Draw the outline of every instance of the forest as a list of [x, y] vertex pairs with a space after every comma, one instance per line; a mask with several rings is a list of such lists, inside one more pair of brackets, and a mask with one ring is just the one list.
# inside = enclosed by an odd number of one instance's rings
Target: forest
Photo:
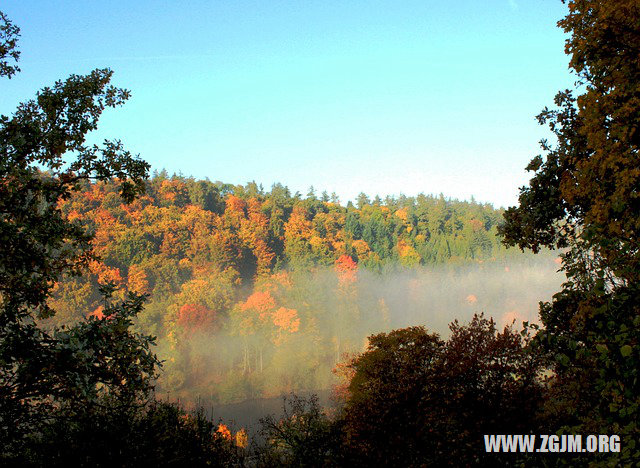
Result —
[[[359, 195], [353, 204], [312, 188], [304, 196], [276, 183], [267, 191], [255, 182], [239, 185], [169, 174], [128, 151], [120, 140], [87, 143], [105, 109], [124, 105], [131, 92], [111, 85], [112, 69], [101, 69], [57, 81], [20, 105], [11, 116], [0, 115], [0, 464], [8, 466], [426, 466], [640, 466], [639, 389], [640, 273], [640, 126], [640, 5], [639, 1], [572, 0], [558, 25], [567, 35], [565, 51], [576, 80], [576, 89], [560, 91], [536, 118], [554, 136], [529, 163], [530, 181], [520, 191], [518, 206], [498, 210], [493, 205], [432, 195], [384, 197]], [[493, 454], [484, 442], [487, 434], [615, 435], [620, 443], [585, 447], [575, 453], [540, 453], [523, 448]], [[261, 417], [258, 430], [219, 418], [216, 407], [283, 396], [282, 412]], [[20, 71], [20, 27], [0, 11], [0, 79], [13, 79]]]
[[158, 354], [165, 362], [156, 390], [188, 404], [205, 399], [212, 403], [227, 403], [294, 392], [330, 389], [335, 380], [331, 371], [347, 355], [361, 351], [369, 334], [422, 322], [443, 334], [453, 318], [466, 319], [485, 309], [506, 325], [517, 320], [535, 320], [535, 308], [541, 294], [549, 297], [561, 282], [557, 256], [524, 254], [501, 245], [496, 230], [503, 213], [487, 205], [426, 196], [371, 201], [363, 194], [356, 205], [342, 206], [325, 194], [318, 199], [312, 191], [304, 198], [277, 184], [267, 193], [255, 184], [232, 186], [157, 173], [145, 183], [145, 193], [130, 204], [123, 204], [115, 183], [86, 184], [58, 206], [65, 218], [93, 233], [93, 249], [101, 260], [91, 262], [85, 274], [55, 284], [49, 305], [58, 312], [46, 324], [68, 325], [91, 316], [104, 317], [99, 285], [111, 282], [116, 288], [114, 298], [122, 299], [130, 292], [150, 295], [134, 325], [138, 331], [158, 337]]

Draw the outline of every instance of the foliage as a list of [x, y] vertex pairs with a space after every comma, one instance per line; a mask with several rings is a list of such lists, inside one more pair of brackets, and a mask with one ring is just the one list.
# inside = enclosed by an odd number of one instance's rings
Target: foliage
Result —
[[505, 224], [500, 230], [507, 244], [537, 250], [542, 246], [567, 249], [563, 256], [563, 268], [569, 279], [551, 303], [543, 304], [540, 313], [544, 327], [537, 336], [540, 346], [548, 352], [554, 364], [558, 397], [552, 410], [558, 417], [558, 425], [573, 433], [619, 434], [623, 437], [621, 459], [625, 464], [640, 460], [638, 413], [640, 402], [638, 341], [640, 337], [640, 322], [638, 305], [640, 272], [640, 168], [638, 154], [640, 142], [640, 63], [638, 59], [640, 52], [640, 4], [636, 1], [574, 0], [569, 2], [569, 14], [558, 23], [569, 36], [565, 49], [570, 58], [570, 66], [578, 77], [577, 90], [558, 92], [553, 110], [545, 108], [538, 118], [541, 124], [548, 124], [558, 143], [541, 142], [545, 157], [536, 156], [526, 168], [535, 173], [528, 186], [521, 189], [520, 206], [511, 208], [505, 214]]
[[217, 433], [216, 426], [201, 408], [188, 413], [175, 404], [155, 400], [142, 408], [121, 408], [109, 403], [96, 408], [79, 419], [58, 418], [50, 425], [31, 444], [25, 458], [28, 463], [38, 466], [105, 466], [187, 466], [191, 467], [218, 466], [241, 466], [243, 454], [231, 442]]
[[456, 321], [451, 324], [451, 336], [447, 341], [421, 327], [412, 327], [370, 336], [367, 350], [342, 363], [339, 370], [346, 378], [348, 387], [339, 394], [344, 399], [330, 416], [319, 408], [317, 397], [284, 399], [284, 415], [278, 419], [271, 416], [261, 420], [264, 445], [258, 448], [259, 466], [405, 466], [484, 465], [488, 466], [513, 465], [519, 461], [511, 456], [484, 453], [483, 434], [511, 433], [516, 434], [539, 433], [545, 422], [535, 414], [546, 393], [541, 373], [541, 360], [529, 348], [530, 338], [526, 331], [518, 333], [507, 327], [499, 333], [493, 321], [477, 315], [469, 324], [461, 325]]
[[3, 76], [10, 78], [16, 73], [20, 71], [19, 67], [15, 64], [11, 64], [11, 61], [16, 62], [19, 60], [20, 52], [17, 48], [17, 41], [20, 34], [20, 29], [12, 23], [8, 17], [2, 12], [0, 12], [0, 77]]
[[[223, 183], [157, 175], [145, 184], [145, 195], [128, 205], [120, 203], [113, 183], [87, 184], [60, 204], [61, 210], [69, 219], [95, 230], [94, 247], [109, 267], [120, 269], [123, 277], [131, 266], [139, 267], [158, 259], [185, 261], [194, 274], [215, 266], [221, 270], [233, 268], [245, 284], [284, 268], [307, 270], [319, 265], [330, 266], [349, 257], [360, 265], [375, 270], [391, 265], [431, 265], [459, 259], [473, 261], [503, 258], [508, 255], [495, 233], [502, 212], [487, 205], [426, 196], [390, 198], [382, 205], [366, 205], [360, 210], [346, 208], [331, 202], [303, 200], [293, 197], [281, 186], [275, 185], [270, 192], [252, 192], [243, 186], [226, 188], [226, 195], [221, 195]], [[189, 195], [197, 189], [216, 193], [222, 208], [211, 211], [202, 208], [198, 197]], [[167, 185], [182, 196], [167, 198]]]
[[482, 444], [482, 434], [510, 433], [515, 434], [536, 433], [535, 408], [542, 400], [543, 388], [539, 375], [540, 361], [527, 352], [528, 337], [506, 327], [502, 332], [498, 332], [493, 321], [476, 315], [468, 325], [460, 325], [457, 321], [451, 324], [451, 337], [446, 341], [418, 326], [370, 336], [368, 350], [353, 359], [349, 365], [353, 372], [343, 413], [345, 444], [354, 463], [361, 465], [388, 463], [398, 466], [448, 465], [454, 460], [457, 465], [468, 465], [481, 463], [500, 464], [509, 460], [489, 459]]
[[[65, 217], [95, 234], [90, 244], [103, 261], [90, 263], [90, 275], [59, 280], [49, 304], [59, 312], [48, 324], [72, 324], [101, 305], [97, 285], [108, 279], [122, 286], [122, 299], [126, 291], [150, 294], [149, 304], [136, 321], [138, 331], [159, 336], [159, 352], [166, 361], [158, 388], [186, 401], [202, 394], [228, 401], [237, 382], [240, 387], [235, 398], [251, 395], [274, 396], [283, 391], [329, 388], [330, 371], [344, 352], [360, 351], [365, 334], [389, 325], [389, 314], [381, 294], [371, 298], [366, 289], [373, 275], [422, 266], [472, 264], [481, 267], [511, 261], [510, 253], [500, 246], [495, 230], [502, 212], [487, 205], [428, 196], [391, 198], [362, 206], [361, 210], [340, 206], [336, 200], [294, 196], [284, 186], [274, 185], [269, 192], [251, 184], [239, 186], [175, 176], [160, 172], [144, 183], [146, 192], [129, 204], [121, 202], [115, 182], [81, 183], [79, 190], [57, 205]], [[218, 205], [207, 208], [202, 204], [201, 193], [209, 193]]]
[[[148, 164], [131, 155], [118, 140], [88, 146], [85, 141], [106, 108], [124, 104], [130, 92], [110, 85], [112, 71], [104, 69], [56, 82], [19, 107], [12, 117], [0, 116], [0, 455], [2, 462], [63, 465], [160, 464], [199, 465], [239, 463], [248, 442], [246, 431], [231, 432], [212, 423], [201, 411], [190, 415], [173, 405], [150, 400], [159, 360], [151, 350], [152, 335], [131, 330], [152, 327], [166, 338], [168, 389], [180, 391], [185, 386], [250, 397], [266, 392], [317, 385], [314, 372], [338, 361], [345, 350], [359, 350], [357, 324], [388, 325], [388, 309], [383, 298], [363, 298], [358, 289], [361, 276], [386, 268], [488, 260], [507, 256], [495, 233], [501, 212], [488, 205], [429, 196], [375, 199], [359, 194], [356, 208], [310, 190], [306, 200], [277, 183], [268, 193], [254, 183], [238, 186], [158, 174], [148, 181]], [[596, 431], [637, 435], [637, 322], [630, 323], [629, 310], [637, 311], [637, 138], [636, 70], [621, 62], [611, 74], [607, 56], [636, 44], [635, 29], [626, 23], [636, 7], [629, 1], [618, 9], [597, 2], [590, 13], [603, 24], [596, 38], [591, 38], [585, 2], [575, 2], [563, 26], [585, 36], [569, 44], [574, 67], [591, 87], [575, 102], [569, 92], [558, 96], [559, 111], [544, 111], [539, 120], [550, 123], [559, 140], [557, 149], [545, 144], [547, 163], [538, 158], [529, 166], [537, 172], [530, 189], [523, 189], [520, 208], [507, 211], [506, 241], [538, 251], [541, 246], [573, 248], [564, 256], [570, 283], [541, 314], [547, 328], [537, 336], [542, 350], [557, 350], [558, 368], [548, 412], [564, 424]], [[342, 416], [333, 422], [320, 410], [317, 400], [292, 399], [282, 421], [264, 420], [268, 444], [261, 455], [263, 464], [445, 464], [453, 460], [466, 464], [501, 462], [484, 457], [480, 434], [534, 431], [530, 418], [542, 395], [537, 354], [527, 352], [528, 338], [478, 316], [466, 327], [454, 322], [447, 342], [419, 327], [371, 336], [367, 350], [348, 363], [351, 375]], [[0, 13], [0, 76], [16, 74], [18, 28]], [[153, 307], [143, 313], [145, 295], [151, 294]], [[584, 414], [592, 401], [598, 410], [591, 419]], [[336, 293], [315, 303], [310, 298], [328, 291]], [[607, 45], [601, 52], [588, 46], [595, 40]], [[567, 418], [575, 394], [581, 405]], [[210, 373], [212, 357], [223, 364]], [[318, 266], [326, 266], [327, 276], [316, 275]], [[305, 280], [293, 274], [314, 270]], [[287, 362], [289, 374], [278, 373]]]
[[335, 464], [339, 455], [339, 444], [337, 428], [324, 413], [319, 404], [317, 396], [313, 395], [308, 398], [293, 395], [288, 399], [283, 397], [283, 416], [279, 419], [269, 416], [260, 420], [262, 428], [260, 433], [266, 440], [265, 445], [259, 449], [259, 466], [325, 466]]
[[[120, 183], [116, 188], [124, 202], [131, 202], [143, 191], [149, 165], [126, 151], [118, 141], [105, 141], [102, 146], [84, 144], [87, 133], [95, 129], [104, 108], [120, 106], [129, 96], [129, 92], [109, 85], [112, 71], [96, 70], [85, 76], [74, 75], [40, 91], [34, 99], [20, 105], [12, 117], [0, 116], [0, 284], [0, 458], [3, 464], [59, 465], [63, 466], [129, 464], [142, 456], [157, 455], [162, 463], [181, 457], [204, 465], [199, 454], [223, 453], [203, 416], [195, 416], [195, 422], [176, 427], [175, 422], [182, 414], [174, 407], [158, 403], [148, 406], [159, 361], [150, 348], [155, 338], [132, 331], [133, 318], [141, 312], [145, 296], [131, 292], [120, 300], [113, 299], [114, 283], [102, 285], [100, 314], [91, 315], [72, 325], [46, 327], [41, 320], [56, 315], [50, 300], [56, 285], [67, 276], [80, 275], [90, 265], [95, 266], [100, 279], [119, 278], [119, 269], [100, 265], [91, 247], [92, 236], [86, 228], [63, 213], [60, 204], [85, 187], [89, 180], [105, 181], [117, 178]], [[9, 76], [18, 70], [5, 60], [8, 56], [17, 60], [16, 41], [18, 30], [1, 14], [2, 45], [0, 74]], [[162, 437], [174, 438], [169, 444]]]

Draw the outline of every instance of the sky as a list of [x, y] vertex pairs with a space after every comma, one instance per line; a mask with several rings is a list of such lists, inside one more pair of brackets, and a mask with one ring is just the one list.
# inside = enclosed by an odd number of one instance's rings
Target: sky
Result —
[[505, 0], [305, 1], [163, 1], [3, 0], [0, 7], [20, 29], [21, 73], [0, 83], [0, 114], [10, 115], [19, 103], [34, 97], [38, 90], [72, 74], [85, 74], [96, 68], [112, 68], [114, 85], [129, 89], [133, 95], [124, 107], [106, 111], [90, 141], [119, 138], [132, 153], [139, 154], [156, 170], [236, 184], [254, 181], [268, 189], [277, 181], [305, 195], [311, 185], [318, 191], [336, 192], [343, 204], [365, 191], [369, 196], [437, 194], [507, 207], [517, 203], [518, 187], [525, 185], [531, 175], [523, 169], [540, 150], [538, 142], [551, 134], [534, 119], [544, 106], [551, 106], [556, 91], [572, 87], [575, 79], [568, 71], [563, 32], [555, 25], [567, 12], [560, 0]]

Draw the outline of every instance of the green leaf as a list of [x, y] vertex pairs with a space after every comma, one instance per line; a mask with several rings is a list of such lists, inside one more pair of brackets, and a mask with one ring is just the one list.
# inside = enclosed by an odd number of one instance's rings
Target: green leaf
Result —
[[632, 351], [632, 347], [629, 345], [625, 345], [620, 348], [621, 355], [624, 357], [627, 357], [631, 355]]
[[569, 365], [570, 361], [569, 357], [566, 354], [560, 353], [556, 355], [556, 361], [560, 363], [562, 365], [566, 367]]

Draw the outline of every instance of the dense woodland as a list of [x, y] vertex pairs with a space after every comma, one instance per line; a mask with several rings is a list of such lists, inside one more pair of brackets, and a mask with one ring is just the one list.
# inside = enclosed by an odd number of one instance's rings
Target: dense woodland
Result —
[[[312, 189], [306, 197], [291, 194], [287, 188], [276, 183], [268, 193], [254, 183], [241, 186], [168, 176], [164, 173], [156, 173], [145, 185], [145, 193], [130, 204], [124, 204], [119, 196], [117, 184], [87, 184], [72, 198], [61, 203], [60, 208], [69, 220], [80, 223], [95, 233], [94, 246], [106, 266], [119, 269], [124, 278], [132, 266], [148, 273], [158, 269], [154, 262], [169, 263], [175, 271], [188, 269], [191, 277], [201, 270], [232, 270], [244, 284], [285, 268], [294, 270], [333, 265], [340, 256], [347, 255], [362, 266], [379, 271], [389, 266], [430, 265], [459, 260], [484, 260], [504, 255], [506, 249], [495, 234], [503, 213], [487, 205], [429, 196], [387, 198], [384, 202], [377, 197], [372, 201], [362, 193], [355, 207], [350, 201], [345, 209], [334, 196], [316, 196]], [[181, 281], [168, 277], [165, 281], [153, 281], [154, 286], [161, 283], [174, 286]]]
[[[11, 466], [497, 466], [640, 466], [640, 347], [640, 126], [640, 3], [636, 0], [572, 0], [559, 26], [568, 34], [565, 49], [577, 79], [576, 89], [558, 92], [554, 106], [537, 116], [554, 137], [530, 163], [531, 181], [520, 190], [519, 205], [502, 212], [486, 205], [428, 196], [379, 200], [360, 196], [355, 207], [325, 194], [292, 195], [279, 184], [267, 192], [255, 184], [234, 186], [159, 174], [149, 177], [150, 165], [124, 148], [118, 139], [91, 146], [85, 142], [105, 108], [124, 105], [130, 92], [110, 85], [112, 70], [100, 69], [58, 81], [18, 107], [13, 116], [0, 116], [0, 464]], [[261, 441], [250, 441], [246, 430], [223, 425], [197, 407], [187, 409], [158, 395], [163, 392], [176, 398], [204, 397], [218, 402], [333, 386], [335, 406], [329, 411], [315, 398], [290, 397], [283, 416], [263, 419]], [[548, 272], [560, 268], [566, 278], [549, 302], [541, 302], [536, 321], [508, 326], [519, 314], [500, 316], [500, 324], [475, 310], [511, 310], [523, 294], [514, 286], [526, 276], [504, 276], [517, 268], [516, 258], [499, 243], [536, 253]], [[482, 434], [603, 434], [621, 437], [609, 452], [495, 454], [485, 451]], [[0, 12], [0, 77], [12, 78], [18, 71], [20, 29]], [[502, 271], [497, 291], [471, 292], [460, 277], [469, 264], [488, 277]], [[415, 323], [397, 325], [398, 317], [433, 322], [445, 308], [460, 314], [445, 334]], [[395, 305], [380, 279], [387, 276], [397, 278]], [[418, 299], [444, 290], [444, 302], [434, 305]], [[411, 302], [428, 308], [428, 315], [412, 315]], [[320, 377], [333, 369], [336, 377], [330, 383]], [[441, 283], [432, 281], [436, 267]]]
[[[509, 286], [526, 295], [517, 285], [517, 266], [537, 260], [504, 248], [496, 234], [502, 213], [489, 205], [425, 196], [369, 200], [363, 193], [356, 206], [343, 206], [325, 194], [318, 199], [312, 191], [304, 198], [277, 184], [267, 193], [254, 183], [239, 187], [159, 173], [145, 183], [145, 193], [130, 204], [122, 203], [116, 182], [86, 184], [58, 206], [66, 219], [93, 233], [94, 252], [99, 256], [82, 275], [57, 282], [50, 305], [58, 312], [46, 324], [68, 325], [89, 316], [104, 317], [100, 284], [113, 283], [116, 297], [124, 298], [128, 292], [149, 295], [145, 308], [138, 316], [136, 329], [158, 337], [160, 355], [165, 361], [157, 390], [185, 403], [205, 398], [213, 402], [228, 402], [301, 390], [311, 391], [329, 388], [335, 382], [330, 371], [348, 354], [361, 351], [367, 334], [394, 326], [393, 315], [410, 314], [409, 308], [396, 306], [372, 282], [396, 281], [392, 286], [413, 296], [413, 306], [438, 311], [437, 298], [447, 286], [458, 304], [447, 303], [448, 308], [479, 311], [478, 294], [491, 304], [494, 313], [508, 303], [513, 311], [522, 306], [515, 295], [488, 290], [496, 270], [515, 268]], [[476, 266], [485, 286], [467, 284], [456, 271]], [[439, 283], [427, 282], [426, 273], [437, 268]], [[445, 329], [445, 324], [425, 314], [424, 322]], [[555, 257], [546, 255], [547, 274], [553, 274]], [[419, 298], [425, 292], [432, 297], [429, 301]], [[512, 311], [512, 321], [521, 317]]]

